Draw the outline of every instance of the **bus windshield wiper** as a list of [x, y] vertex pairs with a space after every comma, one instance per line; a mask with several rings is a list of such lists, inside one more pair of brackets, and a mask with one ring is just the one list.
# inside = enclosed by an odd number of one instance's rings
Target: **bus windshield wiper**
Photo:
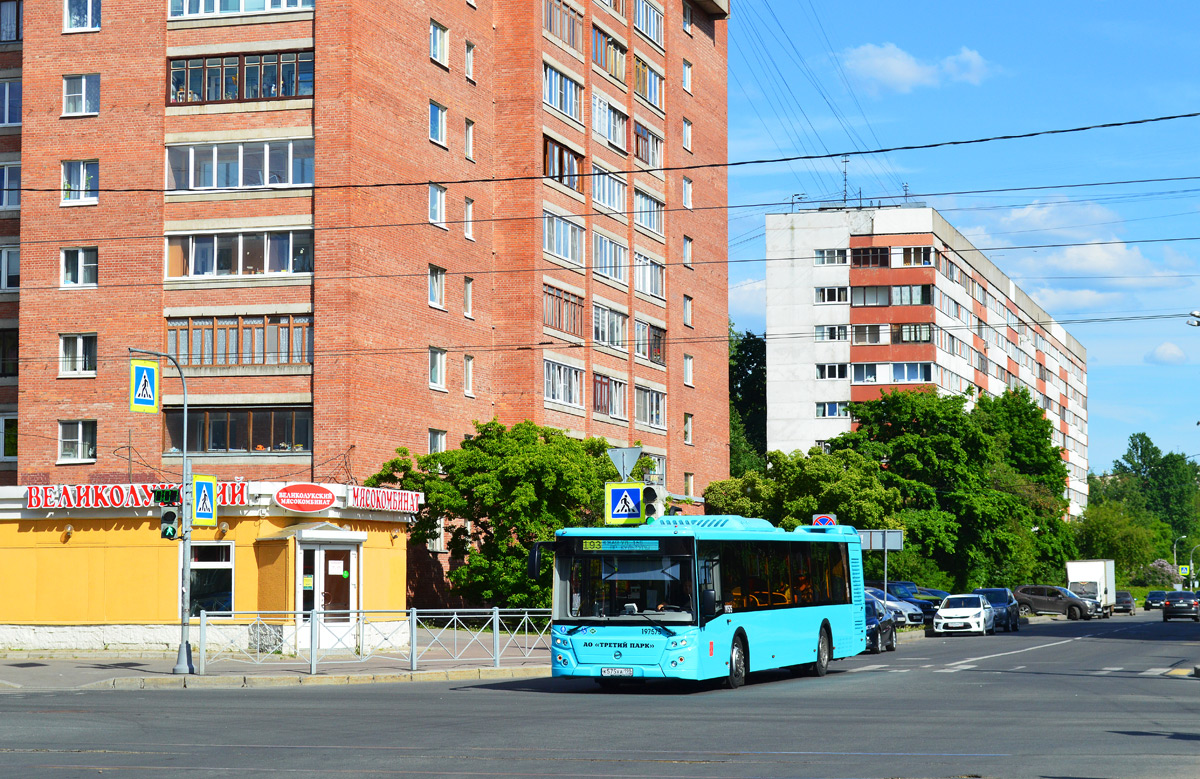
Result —
[[669, 636], [674, 636], [677, 634], [664, 625], [656, 621], [645, 613], [640, 611], [633, 613], [645, 618], [657, 628]]
[[573, 635], [586, 627], [584, 624], [580, 624], [566, 631], [566, 635]]

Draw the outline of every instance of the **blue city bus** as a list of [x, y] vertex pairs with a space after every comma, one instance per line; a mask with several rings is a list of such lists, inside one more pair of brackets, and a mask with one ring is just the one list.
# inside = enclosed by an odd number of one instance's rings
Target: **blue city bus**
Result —
[[641, 526], [563, 529], [557, 532], [554, 542], [543, 542], [530, 549], [530, 575], [538, 573], [543, 546], [553, 550], [552, 676], [592, 677], [603, 685], [650, 678], [721, 679], [730, 689], [743, 685], [747, 672], [783, 668], [824, 676], [830, 661], [859, 654], [866, 648], [861, 543], [856, 530], [847, 526], [800, 527], [789, 533], [764, 520], [730, 516], [666, 516]]

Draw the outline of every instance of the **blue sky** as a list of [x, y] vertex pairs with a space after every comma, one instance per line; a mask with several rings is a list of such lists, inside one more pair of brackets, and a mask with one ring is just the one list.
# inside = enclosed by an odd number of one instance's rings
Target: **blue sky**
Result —
[[[837, 4], [796, 0], [736, 0], [730, 22], [730, 160], [872, 149], [1131, 120], [1200, 111], [1200, 4], [1172, 2], [1130, 4], [1067, 2], [1044, 4]], [[1060, 185], [1200, 175], [1200, 118], [1039, 138], [851, 158], [845, 169], [852, 199], [901, 196], [904, 187], [935, 208], [1071, 331], [1088, 350], [1090, 467], [1103, 472], [1124, 452], [1130, 434], [1145, 431], [1164, 450], [1200, 455], [1200, 328], [1186, 327], [1184, 314], [1200, 307], [1200, 241], [1138, 242], [1200, 236], [1200, 180], [1068, 188]], [[842, 162], [834, 160], [730, 168], [730, 204], [786, 203], [797, 193], [809, 201], [842, 199]], [[788, 209], [776, 205], [730, 209], [730, 314], [738, 330], [764, 331], [763, 215]], [[965, 195], [935, 193], [1052, 185], [1035, 191]], [[1060, 248], [1021, 248], [1042, 244], [1071, 244]]]

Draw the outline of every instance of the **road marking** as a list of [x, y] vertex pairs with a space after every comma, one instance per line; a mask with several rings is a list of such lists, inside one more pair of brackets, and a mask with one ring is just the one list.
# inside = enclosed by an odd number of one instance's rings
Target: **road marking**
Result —
[[1093, 675], [1106, 675], [1114, 672], [1124, 670], [1120, 667], [1107, 667], [1103, 669], [1093, 672], [1092, 676]]
[[1172, 669], [1166, 672], [1166, 675], [1175, 677], [1180, 676], [1189, 676], [1193, 673], [1191, 670], [1184, 668], [1175, 668], [1177, 669]]
[[1004, 656], [1012, 655], [1065, 644], [1080, 639], [1074, 638], [1027, 648], [967, 659], [948, 664], [950, 666], [976, 662]]
[[852, 673], [855, 672], [871, 671], [887, 667], [882, 664], [873, 664], [851, 669], [848, 671]]
[[1162, 675], [1170, 671], [1170, 668], [1163, 667], [1161, 668], [1150, 668], [1140, 673], [1139, 676], [1157, 676]]
[[924, 664], [919, 667], [923, 668], [930, 668], [934, 667], [933, 664]]
[[1016, 671], [1021, 670], [1028, 667], [1024, 665], [1020, 665], [1013, 668], [1012, 671]]
[[967, 670], [975, 668], [975, 665], [968, 665], [960, 663], [954, 663], [949, 667], [933, 671], [937, 673], [955, 673], [962, 670]]
[[912, 669], [891, 669], [890, 672], [893, 673], [905, 673], [910, 671]]

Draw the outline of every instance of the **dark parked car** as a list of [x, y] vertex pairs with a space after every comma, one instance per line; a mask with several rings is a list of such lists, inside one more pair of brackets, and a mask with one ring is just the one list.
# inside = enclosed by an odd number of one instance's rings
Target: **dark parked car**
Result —
[[1136, 611], [1136, 601], [1130, 592], [1117, 590], [1114, 608], [1114, 612], [1128, 613], [1133, 616]]
[[1167, 594], [1163, 604], [1163, 621], [1166, 622], [1173, 618], [1190, 618], [1200, 623], [1200, 596], [1193, 592], [1185, 591], [1177, 591]]
[[950, 595], [948, 592], [932, 588], [921, 587], [917, 587], [917, 592], [923, 597], [931, 599], [935, 599], [939, 602]]
[[1031, 614], [1062, 614], [1073, 620], [1078, 619], [1090, 619], [1099, 613], [1099, 601], [1081, 598], [1066, 588], [1053, 586], [1023, 585], [1013, 591], [1022, 615], [1027, 616]]
[[866, 612], [866, 635], [867, 651], [873, 654], [877, 654], [884, 650], [895, 651], [897, 645], [896, 626], [894, 621], [886, 609], [880, 609], [875, 598], [868, 598], [865, 604]]
[[[924, 597], [918, 593], [917, 587], [913, 582], [901, 581], [888, 581], [886, 590], [889, 595], [914, 605], [921, 609], [925, 624], [931, 623], [941, 599]], [[869, 581], [865, 583], [867, 587], [874, 587], [883, 590], [883, 581]]]
[[1149, 591], [1145, 599], [1143, 605], [1144, 610], [1147, 611], [1154, 609], [1161, 609], [1163, 606], [1163, 602], [1167, 594], [1165, 591]]
[[994, 624], [997, 629], [1003, 627], [1005, 632], [1019, 631], [1020, 611], [1019, 606], [1013, 592], [1007, 588], [976, 588], [972, 593], [986, 596], [993, 608], [995, 620]]

